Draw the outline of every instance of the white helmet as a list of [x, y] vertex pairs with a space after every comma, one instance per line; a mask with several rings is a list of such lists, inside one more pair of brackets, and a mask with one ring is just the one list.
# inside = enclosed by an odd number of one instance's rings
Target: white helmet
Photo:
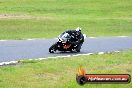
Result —
[[79, 27], [77, 27], [76, 30], [77, 32], [81, 32], [81, 28]]

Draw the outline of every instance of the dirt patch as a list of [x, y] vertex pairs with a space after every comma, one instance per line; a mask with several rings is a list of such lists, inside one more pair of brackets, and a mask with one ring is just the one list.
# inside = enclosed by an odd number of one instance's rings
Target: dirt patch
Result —
[[53, 17], [45, 16], [34, 16], [26, 15], [22, 15], [8, 14], [0, 14], [0, 19], [53, 19]]
[[12, 15], [4, 14], [0, 14], [0, 18], [3, 19], [30, 19], [34, 17], [23, 15]]

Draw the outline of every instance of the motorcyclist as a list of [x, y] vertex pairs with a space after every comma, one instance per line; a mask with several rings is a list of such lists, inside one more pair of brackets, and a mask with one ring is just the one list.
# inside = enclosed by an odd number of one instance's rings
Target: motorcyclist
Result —
[[84, 41], [84, 38], [82, 33], [81, 32], [81, 28], [78, 27], [74, 30], [68, 30], [63, 33], [68, 33], [71, 37], [69, 41], [70, 43], [76, 45], [77, 46], [76, 49], [77, 52], [80, 52], [81, 47]]

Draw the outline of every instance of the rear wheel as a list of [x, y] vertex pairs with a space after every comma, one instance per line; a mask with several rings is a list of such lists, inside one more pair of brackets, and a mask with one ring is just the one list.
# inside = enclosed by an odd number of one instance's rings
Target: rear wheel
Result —
[[49, 48], [49, 52], [52, 53], [56, 52], [57, 49], [56, 44], [54, 44]]

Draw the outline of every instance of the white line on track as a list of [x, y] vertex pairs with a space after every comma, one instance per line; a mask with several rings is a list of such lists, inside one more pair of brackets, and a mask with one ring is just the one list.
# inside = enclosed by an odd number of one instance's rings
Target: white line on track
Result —
[[125, 37], [129, 37], [127, 36], [116, 36], [119, 37], [123, 37], [121, 38]]
[[90, 38], [97, 38], [95, 37], [87, 37]]
[[115, 53], [119, 53], [121, 51], [114, 51]]
[[[45, 38], [30, 38], [28, 39], [21, 39], [24, 40], [36, 40], [43, 39], [47, 39]], [[130, 37], [128, 36], [110, 36], [113, 37], [123, 37], [121, 38]], [[97, 38], [99, 37], [94, 37], [90, 36], [92, 37], [87, 37], [90, 38]], [[1, 41], [10, 41], [8, 40], [0, 40]], [[51, 38], [54, 39], [59, 39], [57, 38]], [[17, 40], [17, 39], [16, 38], [16, 40]]]
[[104, 52], [98, 52], [99, 55], [104, 54]]
[[7, 40], [0, 40], [1, 41], [9, 41]]
[[0, 66], [6, 65], [9, 65], [18, 63], [18, 61], [11, 61], [7, 62], [2, 62], [1, 61]]
[[38, 60], [43, 60], [48, 58], [38, 58]]
[[[62, 58], [73, 57], [71, 56], [75, 57], [74, 56], [87, 55], [91, 55], [96, 54], [101, 55], [107, 53], [113, 53], [111, 52], [100, 52], [96, 53], [91, 53], [81, 54], [71, 55], [61, 56], [49, 57], [45, 58], [31, 59], [25, 59], [30, 61], [34, 60], [37, 60], [38, 61], [47, 59], [52, 58]], [[25, 61], [23, 60], [20, 60], [16, 61], [2, 62], [1, 61], [0, 66], [9, 65], [13, 65], [18, 63], [22, 61]], [[114, 51], [115, 53], [119, 53], [121, 51]]]
[[34, 39], [25, 39], [28, 40], [36, 40]]

